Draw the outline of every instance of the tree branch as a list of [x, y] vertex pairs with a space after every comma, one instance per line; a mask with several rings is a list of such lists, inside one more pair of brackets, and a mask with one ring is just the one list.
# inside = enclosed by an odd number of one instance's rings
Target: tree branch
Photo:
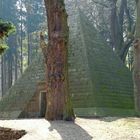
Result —
[[101, 2], [94, 0], [91, 1], [93, 2], [106, 8], [108, 8], [110, 7], [105, 4]]

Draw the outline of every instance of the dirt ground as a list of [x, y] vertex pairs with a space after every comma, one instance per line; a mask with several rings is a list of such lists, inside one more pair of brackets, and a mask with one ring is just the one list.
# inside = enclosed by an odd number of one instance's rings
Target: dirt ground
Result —
[[18, 130], [20, 131], [9, 129], [11, 128], [6, 128], [0, 127], [0, 140], [17, 140], [21, 138], [22, 136], [26, 134], [27, 133], [23, 130]]
[[17, 130], [24, 130], [28, 133], [19, 140], [140, 140], [140, 118], [116, 118], [108, 117], [106, 118], [95, 118], [91, 119], [77, 118], [75, 122], [75, 123], [60, 121], [49, 122], [44, 119], [16, 120], [1, 120], [0, 123], [0, 127], [13, 128]]

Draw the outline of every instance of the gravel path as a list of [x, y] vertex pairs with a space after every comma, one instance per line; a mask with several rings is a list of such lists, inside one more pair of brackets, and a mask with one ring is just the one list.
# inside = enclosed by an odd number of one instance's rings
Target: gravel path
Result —
[[13, 128], [19, 130], [26, 130], [27, 132], [28, 133], [19, 140], [140, 140], [140, 119], [138, 118], [115, 118], [109, 117], [107, 118], [95, 119], [91, 119], [77, 118], [75, 124], [70, 122], [59, 121], [49, 122], [44, 119], [16, 120], [1, 120], [0, 123], [0, 127], [6, 127]]

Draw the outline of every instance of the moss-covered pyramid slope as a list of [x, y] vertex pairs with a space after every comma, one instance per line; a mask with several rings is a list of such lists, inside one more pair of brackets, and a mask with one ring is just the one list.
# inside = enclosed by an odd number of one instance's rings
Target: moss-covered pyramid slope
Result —
[[45, 74], [44, 67], [43, 58], [40, 54], [40, 56], [37, 56], [33, 63], [27, 69], [21, 77], [11, 88], [5, 96], [0, 102], [0, 118], [9, 119], [13, 119], [18, 118], [26, 106], [32, 98], [36, 92], [37, 86], [39, 84], [37, 83], [45, 80]]
[[[69, 65], [70, 77], [70, 92], [71, 92], [76, 113], [81, 116], [91, 116], [95, 115], [100, 116], [114, 116], [133, 115], [134, 113], [133, 109], [134, 109], [133, 85], [132, 80], [132, 76], [130, 72], [124, 65], [118, 57], [112, 50], [112, 49], [107, 46], [104, 40], [89, 21], [85, 15], [81, 12], [77, 12], [74, 16], [69, 16], [69, 21], [70, 25], [73, 24], [73, 26], [70, 26], [71, 35], [70, 36], [70, 54], [69, 52], [70, 57], [69, 61], [70, 67]], [[75, 22], [71, 22], [75, 20]]]

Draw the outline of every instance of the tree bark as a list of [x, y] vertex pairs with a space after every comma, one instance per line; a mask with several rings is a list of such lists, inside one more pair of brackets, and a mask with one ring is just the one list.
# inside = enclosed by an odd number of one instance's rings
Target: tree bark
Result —
[[12, 59], [12, 54], [11, 50], [8, 50], [8, 68], [7, 66], [8, 70], [6, 71], [8, 71], [7, 75], [8, 73], [8, 89], [12, 86], [13, 76], [12, 62], [13, 60], [12, 61], [13, 57]]
[[4, 70], [4, 56], [2, 56], [1, 59], [1, 84], [2, 96], [4, 95], [5, 91], [5, 87], [4, 80], [5, 80], [4, 77], [4, 73], [5, 75]]
[[16, 41], [15, 45], [16, 43], [15, 50], [15, 54], [13, 55], [15, 55], [14, 59], [15, 63], [15, 79], [14, 83], [18, 78], [18, 56], [17, 43], [17, 35], [16, 37]]
[[135, 109], [138, 113], [140, 110], [140, 0], [136, 0], [137, 10], [137, 16], [136, 27], [136, 31], [134, 45], [134, 69], [133, 73], [134, 87], [135, 103]]
[[64, 0], [45, 0], [45, 4], [47, 12], [48, 24], [48, 32], [49, 40], [47, 50], [47, 62], [46, 60], [47, 72], [46, 70], [47, 75], [46, 80], [47, 78], [47, 102], [46, 119], [51, 120], [63, 120], [61, 119], [70, 120], [74, 120], [74, 115], [70, 98], [68, 87], [68, 66], [67, 62], [68, 56], [68, 41], [69, 29], [67, 23], [67, 15], [65, 9]]
[[22, 0], [21, 0], [20, 5], [20, 14], [21, 12], [20, 18], [21, 22], [20, 29], [20, 61], [21, 65], [20, 63], [21, 67], [20, 65], [21, 68], [20, 69], [21, 75], [23, 72], [23, 18], [22, 11], [23, 13], [22, 8]]

